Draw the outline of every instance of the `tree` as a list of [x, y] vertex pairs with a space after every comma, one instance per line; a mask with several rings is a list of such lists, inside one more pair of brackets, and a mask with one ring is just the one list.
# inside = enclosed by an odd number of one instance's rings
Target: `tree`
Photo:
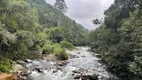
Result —
[[55, 4], [54, 5], [57, 10], [58, 10], [62, 13], [66, 13], [68, 8], [66, 5], [66, 4], [64, 0], [56, 0]]

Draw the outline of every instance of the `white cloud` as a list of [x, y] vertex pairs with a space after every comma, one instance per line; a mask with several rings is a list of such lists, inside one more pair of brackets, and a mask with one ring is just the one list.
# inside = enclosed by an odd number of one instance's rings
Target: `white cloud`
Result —
[[[68, 13], [66, 15], [75, 20], [79, 23], [81, 24], [86, 28], [90, 29], [94, 29], [98, 26], [96, 26], [92, 24], [92, 20], [96, 18], [102, 18], [104, 15], [103, 14], [106, 9], [112, 4], [114, 0], [65, 0], [66, 3], [68, 7]], [[46, 0], [48, 4], [49, 3], [53, 5], [55, 1], [56, 0]]]

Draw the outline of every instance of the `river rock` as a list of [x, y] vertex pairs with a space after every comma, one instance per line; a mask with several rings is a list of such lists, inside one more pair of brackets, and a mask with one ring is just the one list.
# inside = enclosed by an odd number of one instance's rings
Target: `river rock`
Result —
[[81, 74], [77, 74], [74, 78], [75, 80], [79, 80], [82, 76]]
[[28, 73], [22, 72], [24, 71], [19, 71], [17, 75], [18, 76], [18, 80], [27, 80]]
[[64, 66], [68, 63], [65, 61], [58, 61], [57, 64], [59, 66]]
[[39, 67], [36, 67], [35, 70], [40, 73], [43, 73], [43, 69]]
[[29, 59], [25, 59], [24, 62], [28, 63], [32, 63], [32, 60]]
[[84, 74], [84, 76], [83, 74], [81, 80], [98, 80], [98, 76], [94, 74], [92, 75], [88, 74]]
[[77, 70], [75, 70], [71, 72], [75, 73], [79, 73], [81, 72]]
[[80, 54], [80, 52], [77, 52], [77, 54]]
[[23, 64], [26, 63], [22, 60], [17, 60], [17, 63], [19, 64]]
[[82, 56], [80, 57], [84, 57], [86, 56]]
[[13, 73], [19, 73], [17, 72], [22, 71], [26, 73], [27, 73], [27, 69], [19, 64], [14, 64], [11, 69], [10, 72]]
[[69, 57], [72, 58], [77, 58], [77, 56], [75, 55], [70, 54]]

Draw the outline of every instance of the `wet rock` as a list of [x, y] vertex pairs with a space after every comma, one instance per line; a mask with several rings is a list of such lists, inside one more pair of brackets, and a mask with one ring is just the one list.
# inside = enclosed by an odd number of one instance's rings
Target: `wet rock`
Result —
[[23, 64], [26, 63], [22, 60], [17, 60], [17, 63], [19, 64]]
[[75, 73], [79, 73], [81, 72], [77, 70], [75, 70], [71, 72]]
[[65, 61], [58, 61], [57, 64], [59, 66], [64, 66], [68, 63]]
[[80, 73], [84, 74], [88, 72], [88, 70], [80, 68], [80, 70], [79, 68]]
[[82, 56], [80, 57], [84, 57], [86, 56]]
[[40, 73], [43, 73], [43, 69], [39, 68], [41, 67], [36, 67], [35, 70]]
[[57, 67], [56, 69], [62, 71], [62, 68], [61, 67]]
[[74, 73], [84, 74], [88, 72], [89, 71], [81, 68], [80, 69], [72, 71]]
[[52, 72], [55, 73], [59, 71], [55, 70]]
[[18, 80], [28, 80], [28, 78], [24, 76], [19, 75], [18, 78]]
[[32, 60], [28, 59], [27, 59], [23, 61], [27, 63], [32, 63]]
[[18, 79], [19, 80], [28, 80], [27, 77], [28, 77], [28, 73], [22, 72], [24, 71], [20, 71], [17, 73]]
[[80, 54], [80, 52], [77, 52], [77, 54]]
[[83, 74], [81, 80], [98, 80], [98, 76], [94, 74], [92, 75], [88, 74], [84, 74], [84, 76]]
[[70, 54], [70, 56], [69, 54], [70, 58], [76, 58], [78, 56]]
[[77, 79], [78, 80], [83, 76], [80, 74], [77, 75], [73, 78], [76, 80]]

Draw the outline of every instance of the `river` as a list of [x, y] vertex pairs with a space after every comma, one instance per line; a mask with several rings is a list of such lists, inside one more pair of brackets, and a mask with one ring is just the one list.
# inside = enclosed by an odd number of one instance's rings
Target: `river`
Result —
[[[76, 47], [78, 48], [71, 51], [67, 51], [67, 52], [70, 56], [70, 57], [66, 62], [67, 64], [62, 66], [58, 66], [57, 64], [57, 61], [51, 60], [32, 60], [31, 62], [27, 63], [25, 63], [25, 65], [28, 69], [30, 74], [29, 75], [29, 80], [81, 80], [81, 78], [75, 79], [75, 76], [79, 75], [76, 71], [82, 70], [82, 73], [87, 74], [94, 74], [98, 75], [99, 80], [117, 80], [115, 76], [107, 71], [106, 68], [106, 66], [100, 62], [100, 59], [95, 56], [93, 52], [90, 52], [88, 47]], [[34, 69], [36, 69], [39, 68], [38, 69], [40, 68], [42, 70], [38, 71]]]

